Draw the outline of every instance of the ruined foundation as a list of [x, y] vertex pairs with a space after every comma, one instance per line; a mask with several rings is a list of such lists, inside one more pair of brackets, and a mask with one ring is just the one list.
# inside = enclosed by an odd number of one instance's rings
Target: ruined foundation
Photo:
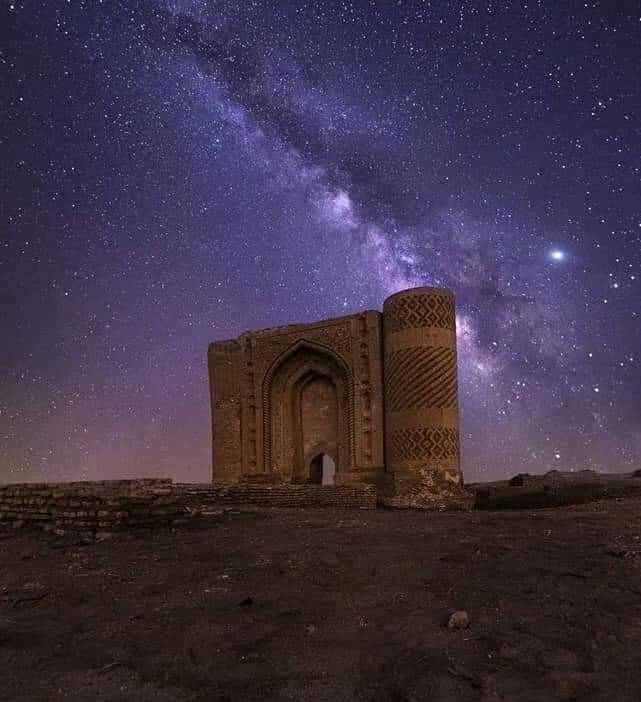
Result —
[[35, 526], [62, 536], [68, 532], [91, 538], [110, 535], [117, 531], [144, 527], [169, 526], [180, 523], [186, 517], [185, 502], [175, 490], [171, 480], [165, 479], [137, 479], [139, 480], [86, 481], [59, 483], [28, 483], [0, 485], [0, 522], [8, 522], [21, 526]]
[[63, 483], [34, 483], [0, 484], [0, 525], [6, 523], [21, 527], [36, 527], [60, 536], [69, 534], [89, 539], [109, 537], [118, 532], [173, 526], [187, 523], [191, 518], [206, 515], [209, 519], [222, 516], [227, 508], [242, 506], [253, 508], [316, 508], [325, 507], [355, 509], [376, 509], [376, 487], [365, 484], [330, 487], [318, 485], [266, 485], [247, 483], [223, 486], [208, 484], [175, 483], [168, 479], [84, 481]]

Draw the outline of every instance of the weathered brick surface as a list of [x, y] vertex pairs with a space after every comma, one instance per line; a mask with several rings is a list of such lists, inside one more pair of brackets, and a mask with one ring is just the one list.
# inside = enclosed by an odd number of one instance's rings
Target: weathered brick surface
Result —
[[[213, 462], [212, 482], [220, 486], [255, 481], [258, 475], [277, 483], [334, 485], [371, 484], [384, 488], [382, 497], [392, 506], [431, 509], [466, 509], [471, 503], [466, 492], [455, 487], [461, 484], [455, 305], [453, 292], [441, 288], [421, 287], [397, 292], [385, 301], [382, 313], [371, 310], [343, 317], [245, 332], [237, 338], [214, 342], [208, 350], [212, 420]], [[307, 500], [308, 492], [287, 492], [284, 501]], [[258, 493], [258, 500], [280, 501], [279, 493]]]
[[272, 507], [334, 507], [375, 509], [377, 500], [377, 491], [375, 485], [362, 484], [331, 486], [284, 484], [269, 485], [246, 483], [222, 486], [209, 484], [179, 484], [178, 486], [192, 504], [207, 506], [228, 506], [244, 504]]
[[221, 507], [246, 504], [270, 507], [316, 507], [375, 508], [377, 495], [375, 486], [363, 484], [327, 487], [316, 485], [272, 485], [246, 484], [227, 486], [217, 486], [209, 484], [174, 484], [171, 480], [157, 479], [139, 480], [50, 483], [31, 483], [0, 485], [0, 521], [37, 526], [60, 534], [70, 530], [87, 534], [108, 533], [134, 527], [148, 527], [173, 524], [208, 507]]
[[475, 498], [473, 492], [467, 489], [460, 484], [445, 478], [439, 472], [419, 470], [408, 479], [397, 475], [385, 482], [381, 488], [379, 499], [382, 504], [389, 507], [400, 508], [426, 509], [436, 511], [469, 510], [473, 508]]
[[172, 523], [186, 514], [184, 500], [169, 479], [141, 479], [114, 481], [90, 481], [59, 483], [29, 483], [0, 485], [0, 520], [30, 524], [63, 533], [67, 530], [89, 533], [114, 531], [131, 526], [149, 526]]

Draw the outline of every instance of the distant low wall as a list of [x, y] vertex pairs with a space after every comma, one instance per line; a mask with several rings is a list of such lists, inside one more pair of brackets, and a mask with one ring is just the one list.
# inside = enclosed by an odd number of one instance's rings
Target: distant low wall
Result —
[[377, 500], [377, 490], [374, 485], [360, 484], [329, 486], [294, 484], [271, 485], [244, 483], [231, 485], [191, 484], [179, 483], [176, 487], [192, 504], [213, 507], [246, 504], [268, 507], [327, 507], [375, 509]]
[[173, 524], [185, 516], [184, 498], [175, 489], [171, 480], [159, 479], [141, 479], [136, 480], [53, 483], [29, 483], [0, 485], [0, 521], [34, 525], [62, 534], [69, 530], [90, 535], [106, 534], [126, 528]]
[[518, 474], [508, 481], [503, 481], [491, 484], [477, 484], [469, 487], [475, 492], [475, 508], [485, 510], [508, 509], [529, 509], [559, 507], [567, 505], [588, 503], [592, 501], [641, 496], [641, 477], [634, 474], [610, 475], [586, 471], [577, 474], [553, 472], [543, 475]]

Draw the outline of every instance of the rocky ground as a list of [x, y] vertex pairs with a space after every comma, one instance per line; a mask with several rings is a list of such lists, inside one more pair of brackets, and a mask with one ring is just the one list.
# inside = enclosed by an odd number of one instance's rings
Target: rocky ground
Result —
[[[581, 700], [636, 701], [641, 700], [641, 499], [634, 498], [552, 510], [436, 514], [420, 512], [308, 510], [229, 513], [221, 523], [204, 519], [186, 528], [118, 536], [107, 542], [84, 545], [67, 536], [60, 538], [1, 526], [0, 530], [0, 700], [13, 702], [43, 700], [149, 701], [354, 700], [419, 702], [490, 700]], [[468, 612], [469, 628], [447, 629], [448, 619], [457, 609]]]

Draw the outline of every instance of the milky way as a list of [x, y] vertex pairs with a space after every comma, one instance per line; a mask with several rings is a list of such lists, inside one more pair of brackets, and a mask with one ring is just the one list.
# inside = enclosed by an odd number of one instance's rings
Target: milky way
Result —
[[207, 480], [210, 462], [206, 344], [253, 329], [380, 308], [389, 293], [416, 285], [448, 285], [457, 294], [464, 473], [468, 479], [490, 479], [524, 471], [597, 469], [615, 472], [641, 466], [641, 96], [638, 77], [641, 13], [634, 3], [476, 2], [267, 2], [56, 2], [30, 4], [17, 1], [3, 5], [0, 18], [0, 225], [0, 481], [164, 475], [189, 480]]

